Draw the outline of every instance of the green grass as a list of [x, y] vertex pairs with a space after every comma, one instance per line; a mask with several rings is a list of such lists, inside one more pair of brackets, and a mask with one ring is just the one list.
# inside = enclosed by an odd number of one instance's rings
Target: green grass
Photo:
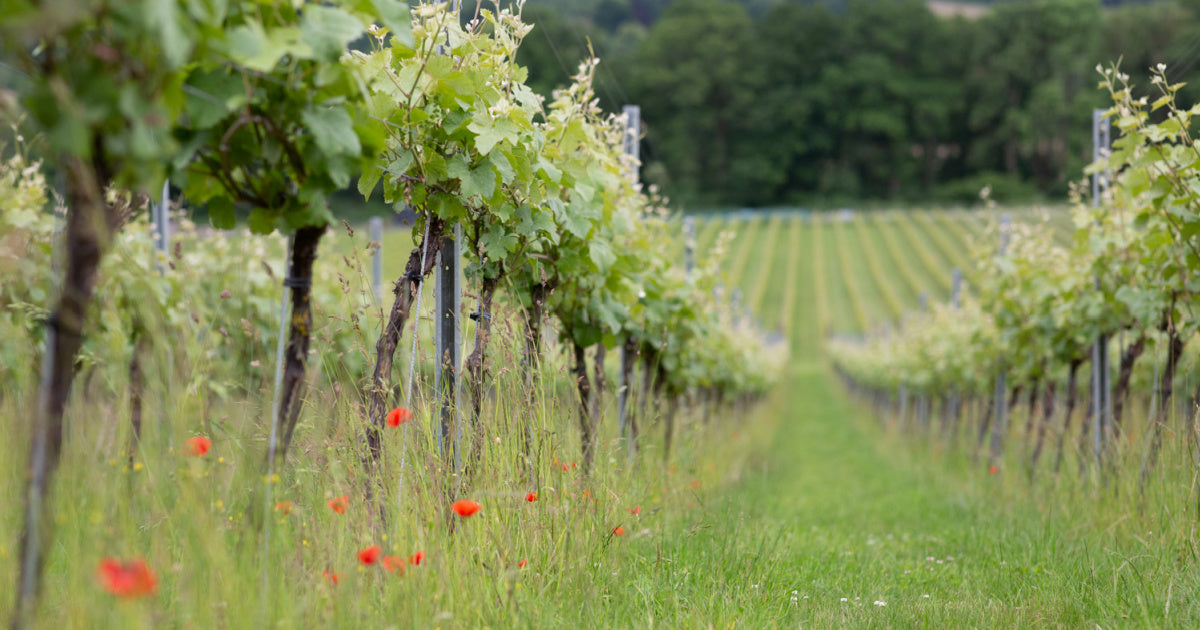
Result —
[[765, 409], [766, 418], [779, 417], [771, 441], [746, 470], [737, 491], [720, 496], [657, 551], [657, 557], [672, 558], [670, 596], [654, 619], [667, 626], [726, 626], [737, 620], [749, 627], [1031, 627], [1194, 627], [1200, 620], [1194, 540], [1177, 540], [1173, 531], [1151, 531], [1138, 536], [1113, 534], [1103, 515], [1085, 515], [1094, 502], [1082, 499], [1054, 508], [1051, 497], [1025, 492], [1020, 481], [977, 474], [881, 432], [864, 411], [842, 399], [824, 368], [816, 364], [796, 364], [788, 388]]
[[[904, 311], [905, 305], [902, 299], [896, 283], [891, 277], [894, 269], [890, 270], [884, 267], [880, 259], [881, 250], [878, 243], [873, 241], [862, 217], [856, 217], [852, 224], [856, 246], [854, 250], [867, 267], [871, 287], [882, 303], [889, 319], [897, 319]], [[909, 298], [915, 300], [915, 295]]]
[[805, 251], [803, 236], [811, 232], [810, 227], [801, 221], [787, 221], [786, 242], [783, 246], [772, 267], [774, 275], [779, 283], [778, 290], [768, 294], [778, 298], [778, 308], [777, 315], [773, 320], [769, 320], [791, 340], [796, 336], [792, 329], [794, 322], [794, 311], [796, 304], [797, 285], [807, 281], [807, 277], [800, 268], [800, 261]]
[[883, 263], [885, 268], [893, 270], [898, 277], [902, 303], [908, 306], [919, 302], [922, 293], [928, 295], [930, 300], [944, 299], [947, 295], [941, 292], [941, 288], [932, 277], [922, 275], [915, 266], [917, 257], [910, 247], [906, 248], [898, 237], [894, 223], [905, 219], [895, 214], [875, 214], [867, 224], [866, 229], [871, 236], [873, 245], [883, 252]]
[[907, 253], [910, 260], [915, 260], [912, 265], [920, 268], [920, 273], [926, 278], [937, 284], [945, 295], [949, 295], [952, 289], [952, 272], [953, 266], [932, 243], [931, 239], [924, 230], [924, 226], [920, 226], [906, 213], [895, 220], [892, 225], [894, 229], [890, 230], [902, 244], [901, 248]]
[[744, 221], [734, 222], [733, 226], [736, 236], [733, 246], [733, 250], [723, 266], [727, 280], [745, 291], [750, 283], [746, 281], [746, 272], [750, 260], [761, 255], [761, 248], [757, 247], [764, 234], [765, 219], [756, 218]]
[[[546, 387], [530, 396], [522, 375], [511, 313], [499, 313], [487, 423], [473, 439], [482, 445], [481, 475], [463, 493], [485, 505], [483, 511], [448, 533], [438, 480], [443, 478], [431, 430], [428, 373], [418, 372], [418, 417], [407, 430], [387, 433], [382, 495], [389, 506], [386, 523], [366, 510], [357, 444], [361, 434], [361, 402], [352, 386], [310, 391], [293, 452], [272, 489], [272, 500], [291, 500], [293, 512], [266, 514], [261, 467], [270, 389], [223, 401], [180, 381], [189, 371], [161, 354], [151, 360], [145, 441], [133, 461], [125, 459], [127, 401], [81, 394], [69, 415], [67, 456], [55, 489], [56, 523], [38, 626], [62, 628], [279, 627], [712, 627], [989, 628], [1200, 627], [1200, 565], [1188, 454], [1174, 441], [1143, 506], [1126, 479], [1104, 491], [1076, 474], [1046, 475], [1031, 487], [1016, 464], [993, 476], [943, 443], [899, 436], [841, 390], [821, 355], [826, 332], [856, 333], [891, 320], [896, 303], [911, 309], [920, 290], [946, 295], [949, 260], [962, 261], [961, 239], [978, 232], [978, 218], [920, 211], [843, 223], [831, 217], [742, 222], [721, 263], [769, 327], [788, 332], [794, 359], [778, 388], [760, 405], [728, 407], [715, 422], [688, 407], [671, 463], [661, 463], [662, 423], [647, 419], [637, 467], [628, 468], [612, 412], [612, 356], [601, 452], [591, 480], [569, 465], [579, 453], [572, 385], [561, 353], [549, 349], [542, 374]], [[12, 422], [0, 453], [0, 562], [0, 618], [11, 613], [27, 426]], [[159, 592], [147, 600], [116, 602], [97, 586], [94, 571], [101, 556], [145, 556], [159, 575]], [[371, 543], [390, 554], [427, 553], [426, 562], [397, 576], [359, 565], [354, 554]], [[385, 284], [400, 274], [413, 243], [407, 231], [389, 231], [382, 245]], [[181, 443], [198, 432], [214, 437], [213, 451], [203, 459], [180, 457]], [[21, 392], [0, 392], [0, 417], [23, 418], [29, 399]], [[716, 218], [698, 224], [698, 257], [709, 252], [725, 222]], [[517, 464], [526, 422], [536, 429], [531, 470]], [[325, 502], [344, 493], [351, 496], [350, 512], [336, 516]], [[405, 463], [403, 505], [395, 508], [401, 452]], [[411, 339], [406, 333], [396, 363], [404, 375]], [[423, 329], [418, 352], [429, 362], [428, 331]], [[340, 573], [337, 587], [321, 577], [324, 570]], [[335, 239], [329, 252], [353, 254]], [[540, 493], [536, 504], [522, 499], [532, 489]], [[364, 339], [375, 334], [376, 323], [366, 322]], [[330, 372], [337, 358], [319, 356]], [[877, 286], [896, 286], [890, 298]]]
[[[780, 281], [773, 279], [776, 274], [783, 273], [786, 268], [786, 257], [781, 259], [780, 255], [786, 255], [786, 247], [776, 248], [783, 226], [783, 221], [775, 216], [767, 221], [754, 248], [754, 254], [748, 264], [748, 306], [755, 312], [769, 317], [778, 311], [778, 302], [781, 292], [781, 285], [773, 284]], [[770, 303], [766, 303], [769, 291]]]
[[867, 331], [876, 323], [888, 321], [889, 317], [885, 312], [880, 295], [872, 291], [867, 285], [874, 282], [863, 256], [863, 250], [854, 235], [849, 234], [851, 228], [846, 221], [836, 220], [829, 225], [834, 235], [834, 245], [838, 258], [835, 267], [838, 274], [835, 283], [844, 286], [854, 318], [855, 331]]

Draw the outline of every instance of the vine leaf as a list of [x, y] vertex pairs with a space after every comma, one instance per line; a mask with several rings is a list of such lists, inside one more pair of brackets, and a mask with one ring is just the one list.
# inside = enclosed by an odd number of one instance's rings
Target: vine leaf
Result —
[[304, 125], [313, 135], [313, 139], [320, 150], [328, 156], [345, 155], [356, 155], [361, 152], [361, 145], [358, 137], [354, 130], [350, 114], [343, 108], [330, 108], [319, 106], [309, 106], [302, 111], [301, 118]]
[[487, 155], [502, 141], [507, 140], [511, 142], [515, 140], [518, 129], [511, 121], [501, 119], [488, 124], [480, 122], [478, 116], [467, 128], [477, 134], [475, 141], [476, 148], [481, 155]]
[[236, 225], [236, 217], [232, 201], [228, 197], [222, 196], [217, 196], [208, 201], [207, 208], [211, 224], [214, 228], [224, 230], [233, 229]]
[[469, 170], [461, 180], [461, 192], [463, 196], [468, 198], [476, 196], [485, 201], [492, 197], [495, 191], [496, 183], [496, 173], [487, 162]]
[[177, 68], [184, 64], [191, 50], [192, 42], [184, 33], [180, 26], [176, 0], [156, 0], [149, 4], [147, 16], [148, 21], [156, 28], [164, 56], [171, 67]]
[[238, 60], [239, 64], [249, 69], [265, 73], [273, 70], [280, 59], [289, 54], [299, 58], [311, 57], [311, 49], [301, 39], [301, 32], [293, 27], [281, 27], [273, 29], [269, 36], [260, 23], [252, 21], [242, 25], [229, 29], [227, 38], [229, 57]]
[[302, 39], [310, 45], [318, 60], [337, 61], [350, 42], [354, 41], [364, 32], [361, 21], [340, 9], [317, 5], [307, 6], [301, 24]]

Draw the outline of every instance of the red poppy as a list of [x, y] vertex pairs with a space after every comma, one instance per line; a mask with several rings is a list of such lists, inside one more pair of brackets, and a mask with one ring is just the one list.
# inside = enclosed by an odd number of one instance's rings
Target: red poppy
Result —
[[695, 489], [699, 489], [701, 486], [701, 482], [698, 480], [693, 480], [691, 484], [692, 488]]
[[539, 496], [537, 491], [528, 493], [525, 497], [525, 500], [532, 503], [538, 501]]
[[343, 495], [327, 502], [330, 508], [337, 514], [345, 514], [348, 508], [348, 495]]
[[641, 507], [640, 505], [632, 508], [628, 508], [629, 513], [632, 515], [636, 516], [640, 515]]
[[562, 466], [561, 467], [563, 471], [567, 471], [570, 469], [568, 464], [562, 464]]
[[997, 465], [990, 465], [988, 468], [988, 473], [992, 475], [994, 475], [998, 474], [999, 470], [999, 469]]
[[613, 536], [623, 536], [625, 533], [625, 529], [621, 526], [616, 526], [612, 531]]
[[518, 567], [520, 568], [524, 568], [526, 566], [527, 562], [526, 560], [522, 560], [518, 563]]
[[339, 578], [339, 574], [327, 570], [322, 573], [323, 577], [327, 580], [333, 585], [336, 586], [338, 583]]
[[378, 545], [373, 545], [359, 551], [357, 555], [360, 562], [364, 565], [372, 565], [379, 561], [382, 551]]
[[292, 501], [281, 501], [275, 504], [274, 509], [276, 512], [280, 512], [286, 515], [290, 513], [292, 506]]
[[416, 566], [421, 565], [425, 558], [425, 552], [421, 551], [417, 551], [411, 555], [408, 560], [409, 564]]
[[405, 561], [402, 557], [393, 555], [383, 556], [381, 563], [381, 567], [386, 571], [393, 573], [402, 572], [405, 566]]
[[126, 561], [119, 561], [112, 558], [104, 558], [100, 563], [97, 570], [97, 576], [103, 588], [111, 594], [124, 598], [132, 598], [150, 595], [156, 591], [157, 583], [156, 576], [143, 559], [137, 559]]
[[204, 456], [211, 448], [212, 442], [209, 438], [202, 436], [195, 436], [190, 438], [186, 442], [186, 446], [184, 451], [185, 455], [196, 457]]
[[590, 498], [591, 496], [590, 490], [586, 490], [582, 492], [581, 498], [586, 499]]
[[392, 409], [387, 415], [386, 422], [389, 427], [395, 428], [412, 419], [412, 413], [409, 409], [402, 407], [398, 407]]
[[471, 516], [478, 512], [482, 507], [479, 503], [469, 500], [462, 500], [455, 502], [452, 506], [452, 510], [461, 517], [466, 518]]

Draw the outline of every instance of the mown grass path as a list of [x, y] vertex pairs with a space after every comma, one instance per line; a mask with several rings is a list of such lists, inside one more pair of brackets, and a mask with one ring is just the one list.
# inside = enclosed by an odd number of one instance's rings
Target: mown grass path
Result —
[[1200, 614], [1194, 563], [1179, 562], [1179, 550], [1167, 545], [1118, 540], [1093, 523], [1010, 498], [1003, 488], [1020, 481], [960, 471], [952, 476], [944, 463], [931, 463], [922, 449], [898, 444], [866, 418], [868, 412], [847, 400], [820, 362], [797, 363], [788, 381], [761, 413], [774, 418], [766, 449], [750, 459], [738, 478], [662, 535], [637, 553], [629, 584], [613, 584], [606, 595], [616, 600], [611, 623], [684, 627], [728, 627], [995, 628], [1196, 627]]

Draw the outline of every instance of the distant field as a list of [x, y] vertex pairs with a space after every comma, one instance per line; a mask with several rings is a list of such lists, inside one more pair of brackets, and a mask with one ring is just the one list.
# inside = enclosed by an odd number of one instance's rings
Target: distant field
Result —
[[944, 210], [798, 212], [742, 212], [697, 217], [697, 256], [710, 256], [721, 231], [730, 230], [735, 234], [721, 259], [727, 285], [741, 289], [743, 303], [768, 331], [780, 331], [789, 337], [797, 350], [816, 351], [820, 339], [830, 334], [859, 333], [899, 321], [906, 311], [919, 309], [923, 300], [944, 301], [950, 298], [952, 272], [956, 267], [971, 276], [973, 243], [987, 236], [988, 226], [1007, 213], [1016, 221], [1042, 225], [1064, 243], [1070, 239], [1072, 221], [1066, 208], [1038, 209], [1019, 208], [988, 211]]

